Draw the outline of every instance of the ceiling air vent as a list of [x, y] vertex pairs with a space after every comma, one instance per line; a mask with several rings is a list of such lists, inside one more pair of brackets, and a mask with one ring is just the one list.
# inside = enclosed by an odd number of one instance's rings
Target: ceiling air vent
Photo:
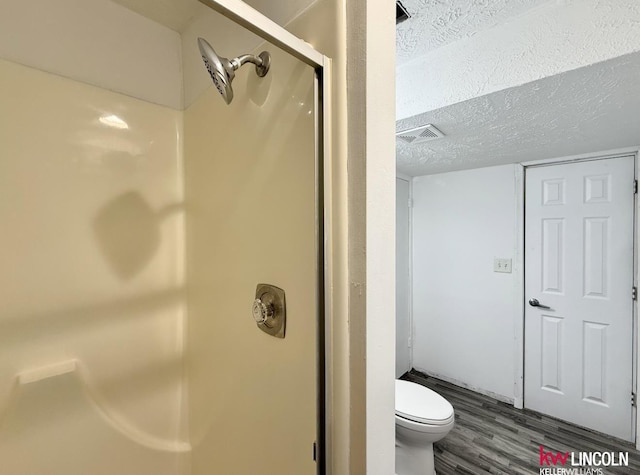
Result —
[[428, 124], [416, 128], [399, 132], [396, 133], [396, 137], [403, 142], [410, 144], [419, 144], [446, 136], [432, 124]]

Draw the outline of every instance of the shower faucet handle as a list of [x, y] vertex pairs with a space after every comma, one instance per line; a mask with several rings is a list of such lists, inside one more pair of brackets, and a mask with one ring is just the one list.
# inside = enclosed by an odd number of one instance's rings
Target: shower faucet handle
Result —
[[252, 306], [252, 316], [258, 328], [268, 334], [280, 338], [284, 338], [285, 334], [286, 316], [285, 291], [272, 285], [266, 284], [258, 284], [256, 288], [255, 299]]
[[275, 312], [273, 305], [268, 303], [263, 302], [260, 298], [256, 298], [253, 304], [252, 311], [253, 317], [257, 324], [261, 325], [268, 325], [269, 320], [272, 318]]

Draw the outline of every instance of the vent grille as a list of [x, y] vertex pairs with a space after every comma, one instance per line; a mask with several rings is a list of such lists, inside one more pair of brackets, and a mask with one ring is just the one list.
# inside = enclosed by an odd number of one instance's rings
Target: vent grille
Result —
[[427, 125], [408, 130], [397, 132], [395, 137], [404, 142], [410, 144], [415, 144], [422, 143], [444, 137], [443, 133], [431, 124], [427, 124]]

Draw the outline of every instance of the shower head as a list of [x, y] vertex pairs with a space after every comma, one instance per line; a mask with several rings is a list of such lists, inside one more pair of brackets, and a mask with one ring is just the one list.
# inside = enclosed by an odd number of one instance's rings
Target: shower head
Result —
[[219, 56], [205, 39], [198, 37], [198, 44], [201, 55], [207, 69], [216, 88], [227, 104], [230, 104], [233, 98], [233, 90], [231, 84], [235, 76], [235, 71], [241, 67], [244, 63], [251, 63], [255, 65], [256, 74], [260, 77], [264, 77], [269, 70], [270, 64], [270, 54], [266, 51], [261, 52], [258, 56], [252, 55], [242, 55], [231, 60]]

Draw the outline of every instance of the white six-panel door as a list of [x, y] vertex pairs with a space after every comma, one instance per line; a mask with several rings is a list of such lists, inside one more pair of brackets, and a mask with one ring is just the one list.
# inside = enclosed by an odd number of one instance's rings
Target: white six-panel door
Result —
[[[525, 253], [525, 407], [627, 440], [632, 440], [632, 364], [633, 208], [634, 157], [617, 158], [531, 168], [526, 171]], [[533, 306], [530, 299], [537, 299], [539, 306]]]

